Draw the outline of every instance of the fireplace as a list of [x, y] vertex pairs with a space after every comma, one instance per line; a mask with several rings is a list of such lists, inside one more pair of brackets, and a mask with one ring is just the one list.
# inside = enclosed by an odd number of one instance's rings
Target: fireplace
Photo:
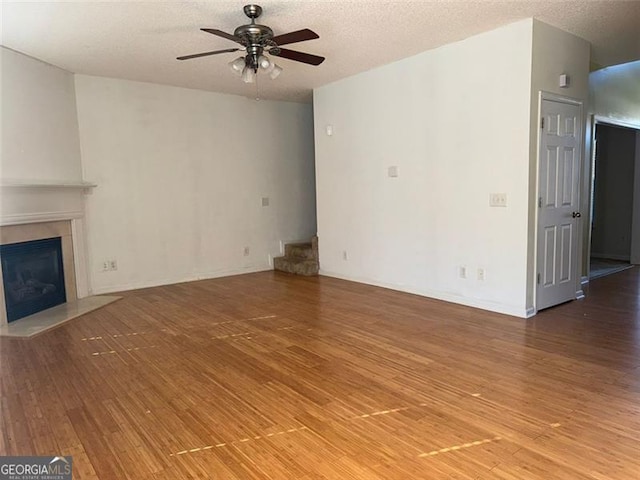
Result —
[[[63, 267], [57, 270], [64, 272], [60, 282], [64, 289], [55, 287], [58, 293], [64, 291], [67, 304], [76, 305], [77, 301], [89, 296], [84, 225], [84, 207], [85, 197], [95, 185], [86, 182], [74, 180], [54, 182], [43, 182], [5, 179], [0, 176], [0, 246], [11, 245], [60, 237], [61, 251], [56, 258], [61, 258]], [[27, 320], [17, 320], [8, 325], [7, 308], [8, 294], [5, 289], [3, 268], [0, 268], [0, 335], [7, 330], [9, 325], [14, 329]], [[52, 312], [61, 312], [65, 308], [59, 305]], [[37, 318], [43, 318], [47, 315], [45, 310], [42, 315], [36, 314]], [[5, 252], [3, 247], [2, 257], [4, 260]], [[53, 284], [48, 280], [41, 283]], [[51, 293], [48, 288], [47, 296]]]
[[[55, 221], [48, 222], [0, 226], [0, 247], [1, 251], [0, 268], [0, 331], [10, 320], [12, 325], [18, 324], [22, 321], [12, 316], [11, 321], [7, 314], [7, 304], [9, 300], [14, 301], [27, 294], [26, 290], [17, 295], [6, 291], [9, 281], [5, 276], [11, 277], [13, 282], [18, 281], [13, 278], [15, 274], [11, 271], [13, 254], [12, 250], [28, 244], [39, 245], [46, 245], [47, 241], [54, 239], [60, 242], [61, 251], [49, 259], [52, 266], [55, 259], [62, 259], [62, 269], [58, 265], [57, 272], [63, 272], [61, 279], [63, 287], [55, 289], [59, 293], [65, 291], [66, 302], [74, 302], [79, 298], [76, 286], [76, 264], [74, 260], [76, 248], [74, 248], [77, 236], [73, 235], [72, 221]], [[39, 281], [46, 284], [54, 284], [48, 278]], [[49, 296], [51, 288], [47, 288], [47, 297]], [[30, 282], [35, 287], [38, 282]]]
[[0, 253], [7, 319], [10, 322], [66, 302], [65, 282], [62, 255], [61, 237], [50, 238], [10, 244], [0, 245]]

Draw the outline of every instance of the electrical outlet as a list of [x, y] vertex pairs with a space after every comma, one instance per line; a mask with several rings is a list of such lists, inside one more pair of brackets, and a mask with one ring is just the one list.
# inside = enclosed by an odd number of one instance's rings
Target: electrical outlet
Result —
[[344, 251], [343, 252], [343, 260], [347, 261], [348, 259], [348, 254], [346, 250]]
[[467, 278], [467, 271], [466, 266], [460, 266], [459, 269], [459, 274], [460, 278], [465, 279]]
[[243, 252], [244, 256], [249, 256], [250, 254], [250, 247], [246, 246], [245, 245]]
[[116, 271], [117, 269], [117, 261], [114, 259], [107, 259], [109, 260], [104, 260], [102, 264], [102, 272]]
[[507, 205], [507, 194], [505, 193], [491, 193], [490, 195], [489, 204], [490, 202], [490, 207], [506, 207]]
[[478, 268], [477, 273], [477, 279], [480, 281], [484, 281], [485, 279], [485, 272], [483, 268]]
[[262, 206], [265, 207], [269, 206], [270, 202], [269, 197], [262, 197]]

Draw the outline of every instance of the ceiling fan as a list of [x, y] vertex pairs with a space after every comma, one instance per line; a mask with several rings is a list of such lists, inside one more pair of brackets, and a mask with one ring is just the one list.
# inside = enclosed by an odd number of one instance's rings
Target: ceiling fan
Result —
[[326, 58], [285, 48], [281, 46], [319, 38], [317, 34], [308, 28], [280, 35], [275, 36], [271, 28], [256, 23], [256, 19], [262, 14], [262, 7], [251, 4], [244, 6], [244, 12], [251, 20], [250, 24], [240, 26], [236, 28], [233, 35], [217, 29], [201, 28], [202, 31], [239, 43], [243, 48], [232, 48], [200, 53], [177, 57], [177, 60], [185, 60], [224, 53], [236, 52], [242, 50], [246, 50], [246, 55], [237, 58], [229, 63], [230, 68], [247, 83], [253, 83], [259, 69], [263, 70], [274, 79], [282, 72], [282, 68], [277, 65], [264, 54], [267, 53], [272, 56], [283, 58], [316, 66], [321, 64]]

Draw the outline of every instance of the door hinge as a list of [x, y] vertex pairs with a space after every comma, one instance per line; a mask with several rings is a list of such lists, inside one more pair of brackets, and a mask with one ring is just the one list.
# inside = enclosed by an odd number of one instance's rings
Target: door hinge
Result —
[[544, 129], [544, 122], [545, 124], [544, 119], [545, 121], [544, 117], [542, 118], [541, 119], [541, 124], [540, 128], [543, 129]]
[[541, 278], [541, 276], [539, 272], [537, 275], [537, 284], [540, 284]]
[[542, 208], [542, 197], [539, 197], [538, 206], [540, 208]]

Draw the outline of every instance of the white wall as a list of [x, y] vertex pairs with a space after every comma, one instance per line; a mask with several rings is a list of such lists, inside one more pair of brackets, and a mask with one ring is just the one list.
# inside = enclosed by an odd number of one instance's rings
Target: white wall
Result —
[[[536, 252], [535, 236], [537, 217], [537, 199], [539, 128], [540, 91], [580, 101], [583, 105], [583, 126], [586, 122], [589, 96], [588, 80], [589, 76], [590, 46], [587, 41], [537, 20], [533, 20], [532, 73], [531, 84], [530, 156], [531, 160], [529, 167], [529, 204], [528, 245], [527, 310], [534, 310], [537, 267], [535, 266]], [[588, 190], [583, 189], [588, 186], [589, 171], [588, 156], [584, 155], [584, 147], [581, 152], [583, 165], [581, 183], [583, 190], [580, 197], [581, 211], [588, 212]], [[569, 88], [560, 88], [559, 83], [559, 76], [566, 73], [570, 78]], [[578, 245], [578, 258], [582, 258], [585, 236]], [[579, 274], [576, 280], [576, 293], [581, 290]], [[582, 225], [586, 228], [587, 223], [584, 219]]]
[[[520, 316], [526, 316], [527, 248], [529, 198], [532, 20], [526, 20], [327, 85], [314, 91], [317, 194], [321, 273], [379, 285]], [[489, 208], [489, 193], [507, 193], [507, 208]], [[398, 166], [398, 178], [387, 177], [388, 166]], [[485, 280], [477, 280], [477, 268], [484, 268]], [[460, 266], [467, 268], [467, 279], [459, 278]], [[333, 126], [333, 136], [326, 135], [325, 126]]]
[[607, 119], [622, 123], [635, 128], [640, 128], [640, 60], [629, 63], [610, 67], [593, 72], [589, 75], [589, 83], [591, 102], [590, 112], [603, 119]]
[[1, 109], [0, 168], [0, 179], [7, 180], [67, 181], [80, 180], [82, 175], [73, 74], [0, 46]]
[[[311, 105], [251, 100], [235, 96], [120, 80], [77, 75], [76, 86], [84, 175], [99, 185], [87, 199], [87, 224], [91, 282], [95, 293], [99, 293], [251, 271], [269, 269], [268, 255], [278, 255], [281, 241], [308, 238], [315, 233], [315, 216], [312, 113]], [[118, 271], [102, 272], [103, 260], [117, 259]], [[269, 207], [261, 207], [262, 196], [270, 198]], [[250, 256], [243, 256], [244, 246], [250, 247]]]

